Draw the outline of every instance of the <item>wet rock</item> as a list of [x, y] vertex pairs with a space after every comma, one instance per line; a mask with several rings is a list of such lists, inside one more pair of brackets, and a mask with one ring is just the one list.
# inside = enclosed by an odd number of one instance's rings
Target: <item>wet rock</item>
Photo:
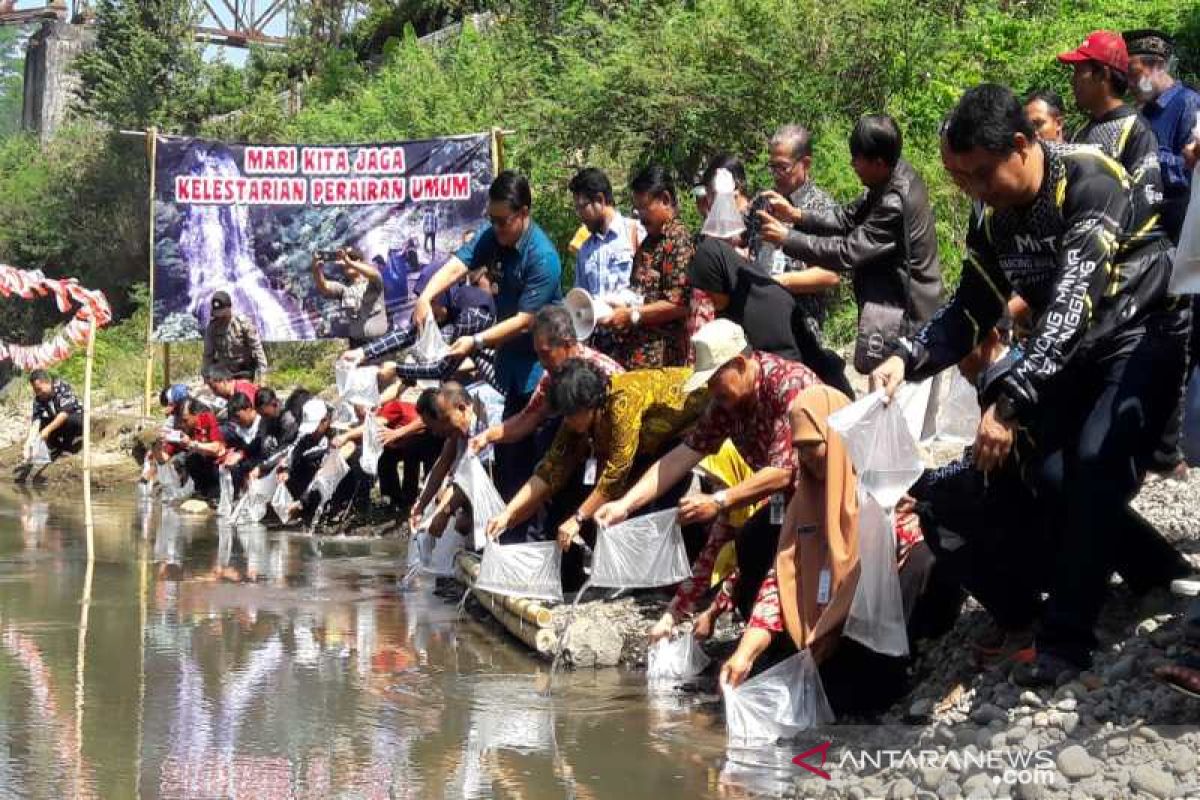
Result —
[[1061, 751], [1056, 758], [1056, 763], [1059, 770], [1064, 776], [1072, 780], [1077, 780], [1089, 777], [1096, 773], [1096, 764], [1084, 748], [1078, 745], [1072, 745]]
[[1076, 710], [1078, 706], [1078, 701], [1074, 698], [1064, 698], [1056, 703], [1055, 706], [1059, 711], [1071, 712]]
[[1153, 742], [1161, 741], [1161, 736], [1154, 728], [1146, 726], [1142, 726], [1137, 729], [1137, 735], [1148, 741]]
[[994, 788], [995, 784], [992, 777], [983, 773], [979, 773], [970, 776], [966, 780], [962, 782], [962, 789], [965, 794], [970, 797], [981, 789], [987, 790], [989, 797]]
[[1041, 708], [1044, 704], [1043, 699], [1035, 692], [1031, 690], [1026, 690], [1019, 695], [1019, 702], [1024, 705], [1036, 708]]
[[1030, 782], [1028, 783], [1018, 783], [1013, 789], [1012, 796], [1017, 800], [1042, 800], [1047, 794], [1045, 787], [1037, 783]]
[[1132, 788], [1156, 798], [1170, 798], [1175, 796], [1176, 790], [1176, 782], [1172, 775], [1150, 764], [1144, 764], [1134, 769], [1131, 781]]
[[909, 779], [903, 778], [891, 784], [888, 794], [889, 800], [912, 800], [916, 797], [917, 791], [916, 787]]
[[1109, 756], [1121, 755], [1129, 750], [1129, 740], [1123, 737], [1116, 737], [1107, 741], [1106, 751]]
[[616, 666], [620, 661], [623, 643], [622, 635], [610, 626], [598, 624], [589, 618], [575, 621], [568, 629], [568, 649], [572, 664], [577, 667]]
[[1063, 714], [1061, 718], [1061, 729], [1068, 735], [1073, 734], [1078, 727], [1080, 722], [1080, 717], [1079, 713], [1069, 712]]
[[1035, 727], [1043, 728], [1049, 726], [1049, 714], [1043, 711], [1034, 715], [1033, 722]]
[[941, 767], [923, 767], [920, 771], [919, 777], [921, 786], [928, 789], [936, 790], [945, 779], [947, 775], [947, 771]]
[[960, 785], [955, 781], [951, 779], [944, 781], [937, 786], [936, 791], [937, 796], [943, 800], [957, 800], [962, 797], [962, 791]]
[[1027, 728], [1018, 725], [1010, 728], [1006, 735], [1007, 741], [1013, 743], [1019, 742], [1025, 739], [1029, 732]]
[[1007, 719], [1007, 713], [1002, 709], [992, 704], [984, 704], [971, 715], [971, 719], [975, 722], [981, 725], [986, 725], [994, 721]]
[[909, 708], [908, 715], [911, 719], [918, 720], [923, 720], [928, 718], [932, 713], [934, 709], [934, 701], [930, 698], [923, 698], [914, 702]]

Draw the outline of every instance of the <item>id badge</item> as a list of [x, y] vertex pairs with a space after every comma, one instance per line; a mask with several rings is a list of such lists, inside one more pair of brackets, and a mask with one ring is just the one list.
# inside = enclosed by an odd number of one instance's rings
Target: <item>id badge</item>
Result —
[[771, 495], [770, 502], [770, 524], [775, 525], [780, 525], [784, 522], [785, 508], [784, 496], [779, 493]]
[[598, 466], [596, 457], [589, 457], [586, 462], [584, 470], [583, 483], [587, 486], [594, 486], [596, 483]]
[[820, 605], [826, 605], [830, 602], [831, 588], [831, 571], [827, 568], [820, 570], [817, 591], [817, 603]]
[[773, 251], [770, 271], [773, 276], [781, 274], [787, 271], [787, 257], [781, 249], [777, 248]]

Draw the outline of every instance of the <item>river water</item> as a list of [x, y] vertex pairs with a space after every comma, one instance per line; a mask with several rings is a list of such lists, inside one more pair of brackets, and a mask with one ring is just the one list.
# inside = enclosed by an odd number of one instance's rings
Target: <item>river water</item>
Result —
[[448, 798], [452, 797], [573, 798], [654, 798], [758, 795], [770, 776], [726, 766], [719, 698], [704, 694], [648, 691], [644, 674], [614, 669], [560, 673], [546, 695], [547, 668], [501, 630], [457, 613], [453, 601], [435, 595], [431, 584], [398, 589], [402, 545], [392, 542], [325, 543], [260, 527], [234, 531], [162, 510], [157, 502], [104, 494], [93, 502], [95, 560], [89, 576], [83, 502], [77, 497], [15, 493], [4, 487], [0, 499], [0, 686], [0, 797]]

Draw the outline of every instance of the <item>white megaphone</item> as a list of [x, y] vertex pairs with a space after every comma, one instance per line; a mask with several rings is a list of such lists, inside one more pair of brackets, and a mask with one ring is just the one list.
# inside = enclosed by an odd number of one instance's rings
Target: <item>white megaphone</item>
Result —
[[585, 341], [591, 336], [595, 329], [597, 324], [611, 317], [613, 313], [613, 308], [603, 301], [592, 296], [587, 290], [580, 288], [574, 288], [567, 293], [564, 300], [564, 305], [570, 314], [578, 341]]

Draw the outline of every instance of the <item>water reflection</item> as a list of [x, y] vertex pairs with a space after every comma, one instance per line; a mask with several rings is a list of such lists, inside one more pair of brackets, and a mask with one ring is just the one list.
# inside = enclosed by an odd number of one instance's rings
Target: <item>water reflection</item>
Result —
[[[36, 796], [321, 798], [332, 797], [699, 797], [720, 795], [725, 733], [713, 715], [716, 698], [688, 690], [647, 692], [644, 675], [611, 670], [561, 675], [551, 696], [544, 693], [547, 669], [496, 627], [454, 617], [456, 593], [438, 594], [428, 577], [402, 590], [403, 552], [391, 542], [322, 543], [258, 525], [230, 528], [144, 500], [101, 500], [96, 507], [96, 565], [84, 660], [78, 662], [80, 599], [86, 572], [81, 510], [66, 502], [0, 493], [0, 620], [4, 626], [0, 670], [14, 688], [0, 698], [0, 793]], [[71, 686], [77, 663], [83, 664], [81, 687]]]

